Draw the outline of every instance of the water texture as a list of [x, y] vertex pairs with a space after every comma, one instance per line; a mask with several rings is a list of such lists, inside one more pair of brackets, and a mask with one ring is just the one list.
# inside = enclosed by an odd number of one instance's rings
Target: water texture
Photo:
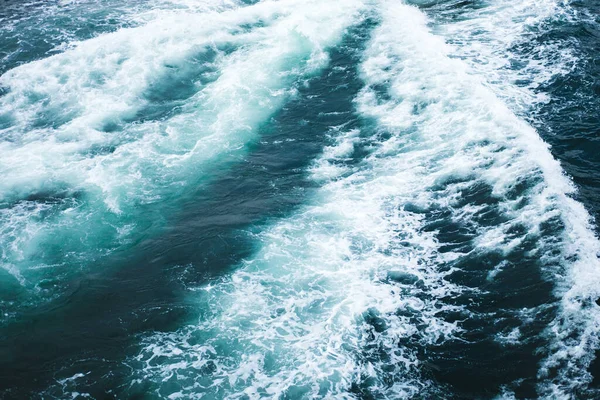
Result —
[[215, 0], [3, 1], [0, 6], [0, 396], [4, 398], [407, 399], [598, 399], [600, 370], [600, 244], [596, 222], [600, 220], [599, 66], [600, 8], [592, 1], [279, 0], [245, 1]]

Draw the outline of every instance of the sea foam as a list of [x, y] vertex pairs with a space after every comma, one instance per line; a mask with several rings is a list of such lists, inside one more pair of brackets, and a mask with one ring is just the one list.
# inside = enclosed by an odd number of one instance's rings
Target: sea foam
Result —
[[[491, 327], [502, 314], [481, 313], [467, 298], [487, 293], [483, 284], [521, 270], [509, 261], [517, 253], [532, 260], [530, 265], [556, 285], [555, 295], [559, 297], [556, 319], [543, 334], [549, 344], [540, 375], [540, 395], [564, 394], [590, 379], [581, 369], [570, 384], [563, 378], [588, 365], [593, 353], [598, 312], [591, 302], [597, 295], [598, 242], [591, 230], [589, 216], [582, 205], [572, 199], [573, 186], [534, 129], [513, 112], [472, 65], [454, 57], [453, 47], [431, 33], [426, 16], [415, 7], [384, 0], [373, 5], [380, 20], [366, 49], [360, 71], [365, 86], [355, 101], [359, 117], [376, 124], [375, 130], [360, 131], [331, 128], [337, 140], [312, 167], [313, 178], [322, 185], [310, 204], [260, 234], [260, 250], [234, 273], [193, 291], [203, 315], [198, 322], [173, 333], [152, 335], [143, 340], [141, 354], [130, 362], [138, 369], [133, 378], [133, 386], [152, 380], [159, 395], [190, 397], [210, 394], [225, 398], [272, 396], [354, 398], [361, 392], [377, 397], [411, 398], [417, 395], [448, 396], [452, 389], [431, 377], [436, 368], [423, 353], [443, 344], [464, 340], [463, 322], [472, 319]], [[496, 339], [505, 345], [513, 345], [545, 306], [534, 305], [516, 310], [503, 310], [513, 317], [523, 316], [519, 326], [511, 327]], [[470, 280], [456, 278], [467, 274], [473, 256], [494, 260]], [[358, 145], [371, 150], [359, 163], [346, 163]], [[562, 372], [547, 379], [543, 372], [552, 364]]]

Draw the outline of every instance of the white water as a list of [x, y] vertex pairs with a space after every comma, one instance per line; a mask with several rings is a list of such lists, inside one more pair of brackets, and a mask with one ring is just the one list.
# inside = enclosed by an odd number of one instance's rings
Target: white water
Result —
[[[63, 53], [13, 69], [0, 77], [0, 85], [10, 91], [0, 98], [0, 110], [13, 124], [2, 131], [0, 147], [0, 202], [15, 205], [2, 211], [0, 225], [2, 232], [2, 267], [25, 284], [24, 269], [37, 270], [41, 265], [30, 265], [34, 255], [49, 247], [45, 242], [68, 232], [82, 248], [69, 249], [64, 242], [61, 252], [82, 251], [84, 259], [115, 245], [109, 240], [96, 250], [85, 242], [88, 232], [109, 230], [101, 239], [115, 235], [121, 244], [138, 225], [145, 226], [140, 207], [178, 197], [188, 185], [200, 182], [210, 171], [236, 159], [256, 136], [259, 125], [294, 95], [296, 87], [328, 63], [327, 48], [339, 41], [350, 22], [356, 18], [360, 3], [349, 1], [344, 9], [290, 0], [262, 2], [251, 6], [233, 5], [229, 2], [195, 9], [152, 11], [153, 19], [139, 27], [124, 29], [79, 43]], [[138, 116], [154, 105], [152, 99], [173, 92], [172, 84], [185, 79], [193, 82], [185, 98], [170, 100], [176, 113], [142, 120]], [[31, 203], [29, 198], [51, 198], [50, 205]], [[44, 214], [39, 207], [50, 207]]]
[[434, 33], [443, 36], [446, 41], [452, 44], [452, 56], [467, 62], [471, 70], [484, 77], [487, 85], [517, 114], [530, 117], [531, 112], [541, 103], [547, 102], [550, 97], [537, 89], [558, 76], [570, 73], [579, 61], [568, 40], [537, 43], [535, 38], [543, 32], [552, 29], [552, 24], [560, 24], [575, 19], [575, 13], [568, 5], [568, 1], [556, 0], [526, 1], [519, 2], [500, 0], [492, 0], [462, 12], [455, 9], [445, 10], [441, 7], [434, 7], [431, 14], [434, 19], [431, 25]]
[[[376, 143], [371, 152], [358, 166], [342, 166], [360, 140], [371, 142], [376, 138], [361, 138], [361, 132], [333, 128], [338, 144], [327, 149], [313, 169], [313, 177], [323, 185], [310, 206], [279, 222], [259, 237], [261, 249], [232, 275], [198, 289], [198, 309], [203, 311], [199, 322], [175, 332], [148, 337], [137, 360], [145, 367], [135, 377], [140, 381], [155, 380], [159, 395], [186, 398], [208, 394], [224, 398], [269, 396], [355, 398], [351, 391], [358, 387], [378, 397], [443, 396], [445, 389], [431, 382], [414, 348], [460, 338], [460, 328], [440, 316], [453, 308], [445, 299], [478, 290], [450, 283], [453, 262], [467, 255], [460, 251], [442, 252], [434, 231], [426, 230], [425, 213], [410, 210], [448, 210], [452, 221], [472, 230], [474, 248], [468, 252], [483, 254], [495, 250], [507, 255], [526, 240], [536, 240], [534, 253], [548, 278], [557, 283], [557, 295], [562, 297], [559, 315], [548, 331], [552, 345], [540, 372], [540, 394], [548, 398], [566, 396], [589, 379], [584, 370], [593, 355], [600, 314], [589, 302], [598, 296], [598, 241], [590, 229], [588, 212], [568, 195], [575, 189], [533, 128], [515, 115], [495, 93], [508, 98], [513, 89], [493, 90], [475, 66], [452, 57], [456, 50], [428, 31], [426, 17], [415, 8], [391, 0], [375, 3], [381, 19], [365, 52], [361, 73], [366, 86], [356, 100], [357, 111], [391, 136]], [[503, 223], [490, 226], [478, 222], [486, 205], [460, 204], [463, 193], [477, 184], [490, 187]], [[544, 237], [541, 226], [557, 219], [565, 226], [560, 237]], [[559, 375], [546, 380], [545, 371], [550, 365], [559, 365]], [[493, 280], [504, 269], [504, 264], [491, 268], [488, 278]], [[506, 342], [518, 340], [518, 328], [503, 337]], [[516, 228], [523, 226], [526, 236], [510, 234]], [[519, 182], [526, 182], [528, 188], [521, 193], [517, 189]], [[523, 310], [523, 314], [535, 314], [536, 310]]]
[[[483, 7], [468, 11], [458, 18], [440, 18], [434, 29], [453, 45], [451, 54], [466, 61], [472, 71], [485, 78], [485, 84], [509, 105], [513, 112], [529, 117], [539, 104], [550, 100], [548, 96], [537, 90], [543, 84], [547, 84], [558, 76], [570, 73], [578, 63], [584, 61], [578, 59], [570, 44], [570, 39], [536, 44], [535, 37], [552, 28], [551, 24], [561, 24], [576, 18], [584, 18], [572, 9], [569, 1], [551, 0], [517, 2], [496, 0]], [[599, 344], [597, 334], [600, 324], [600, 314], [592, 302], [600, 296], [600, 278], [599, 269], [600, 245], [590, 225], [590, 217], [583, 207], [567, 196], [575, 190], [559, 170], [558, 163], [547, 160], [544, 175], [547, 184], [557, 192], [562, 220], [566, 224], [565, 235], [562, 239], [566, 258], [560, 261], [564, 269], [549, 277], [557, 286], [556, 294], [561, 298], [559, 314], [546, 333], [551, 343], [550, 348], [541, 351], [549, 354], [542, 364], [539, 372], [540, 384], [538, 388], [540, 395], [550, 398], [570, 398], [576, 390], [586, 387], [591, 379], [587, 369]], [[528, 152], [538, 159], [548, 158], [548, 153], [534, 147]]]
[[[600, 246], [589, 225], [589, 214], [569, 196], [575, 189], [534, 130], [518, 117], [546, 98], [533, 91], [554, 74], [566, 73], [576, 58], [560, 46], [542, 50], [538, 57], [519, 59], [527, 65], [514, 73], [505, 58], [513, 45], [528, 41], [527, 29], [565, 10], [553, 1], [534, 2], [498, 1], [454, 23], [431, 24], [419, 10], [396, 1], [367, 2], [382, 19], [373, 32], [360, 69], [365, 86], [355, 102], [358, 115], [377, 126], [379, 136], [335, 126], [328, 131], [337, 140], [312, 167], [312, 177], [323, 186], [310, 203], [257, 237], [261, 249], [234, 273], [195, 290], [201, 320], [174, 333], [152, 335], [143, 341], [144, 350], [133, 363], [144, 367], [133, 378], [145, 383], [152, 379], [160, 396], [237, 398], [269, 396], [354, 398], [353, 390], [366, 390], [377, 397], [408, 398], [415, 396], [444, 397], [446, 389], [429, 380], [428, 366], [421, 361], [417, 349], [461, 338], [460, 325], [444, 320], [444, 311], [460, 311], [447, 299], [479, 291], [451, 282], [456, 262], [467, 255], [498, 251], [507, 255], [527, 239], [537, 243], [531, 255], [538, 258], [547, 278], [555, 283], [559, 314], [545, 333], [550, 343], [539, 372], [539, 396], [566, 399], [591, 380], [586, 370], [597, 346], [600, 316], [593, 300], [600, 296], [597, 268]], [[137, 26], [64, 47], [61, 54], [17, 68], [0, 77], [0, 85], [11, 91], [0, 99], [0, 113], [13, 121], [1, 134], [0, 173], [9, 178], [0, 181], [0, 202], [12, 205], [0, 210], [2, 265], [24, 287], [37, 284], [32, 271], [54, 267], [30, 263], [52, 238], [73, 235], [76, 241], [101, 224], [123, 243], [143, 222], [143, 206], [170, 204], [189, 186], [244, 154], [245, 145], [256, 139], [259, 126], [296, 94], [296, 88], [327, 64], [327, 48], [340, 42], [346, 28], [360, 21], [364, 2], [267, 1], [254, 5], [177, 0], [141, 14]], [[471, 231], [473, 248], [445, 252], [427, 218], [440, 210], [449, 212], [451, 221]], [[490, 188], [503, 222], [492, 226], [480, 223], [487, 205], [463, 204], [463, 196], [477, 184]], [[146, 118], [158, 99], [179, 79], [193, 82], [182, 98], [168, 99], [178, 112]], [[359, 164], [346, 163], [358, 145], [370, 146], [370, 154]], [[521, 340], [520, 328], [498, 334], [497, 340], [509, 345]], [[559, 219], [563, 227], [557, 237], [548, 237], [540, 226]], [[498, 263], [486, 275], [491, 282], [507, 272], [507, 263]], [[537, 309], [522, 309], [524, 326]], [[83, 239], [82, 258], [91, 253]], [[520, 193], [515, 187], [523, 181], [528, 188]], [[523, 228], [527, 235], [515, 235], [513, 228]]]

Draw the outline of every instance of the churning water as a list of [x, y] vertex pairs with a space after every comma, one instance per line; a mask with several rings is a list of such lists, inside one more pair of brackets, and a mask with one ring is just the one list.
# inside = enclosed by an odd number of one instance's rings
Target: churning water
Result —
[[600, 7], [592, 1], [542, 0], [335, 0], [149, 0], [3, 1], [0, 6], [0, 392], [4, 398], [409, 399], [599, 398], [600, 305], [600, 247], [595, 222], [600, 220], [600, 64]]

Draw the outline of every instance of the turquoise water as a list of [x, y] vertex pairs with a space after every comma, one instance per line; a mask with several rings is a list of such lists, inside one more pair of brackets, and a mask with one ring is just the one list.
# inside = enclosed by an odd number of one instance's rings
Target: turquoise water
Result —
[[379, 1], [345, 0], [338, 2], [291, 0], [249, 2], [184, 0], [143, 2], [139, 1], [4, 2], [0, 7], [0, 218], [1, 394], [7, 398], [344, 398], [597, 398], [600, 274], [600, 248], [594, 223], [598, 213], [597, 70], [595, 55], [599, 27], [594, 4], [548, 0], [533, 2]]

